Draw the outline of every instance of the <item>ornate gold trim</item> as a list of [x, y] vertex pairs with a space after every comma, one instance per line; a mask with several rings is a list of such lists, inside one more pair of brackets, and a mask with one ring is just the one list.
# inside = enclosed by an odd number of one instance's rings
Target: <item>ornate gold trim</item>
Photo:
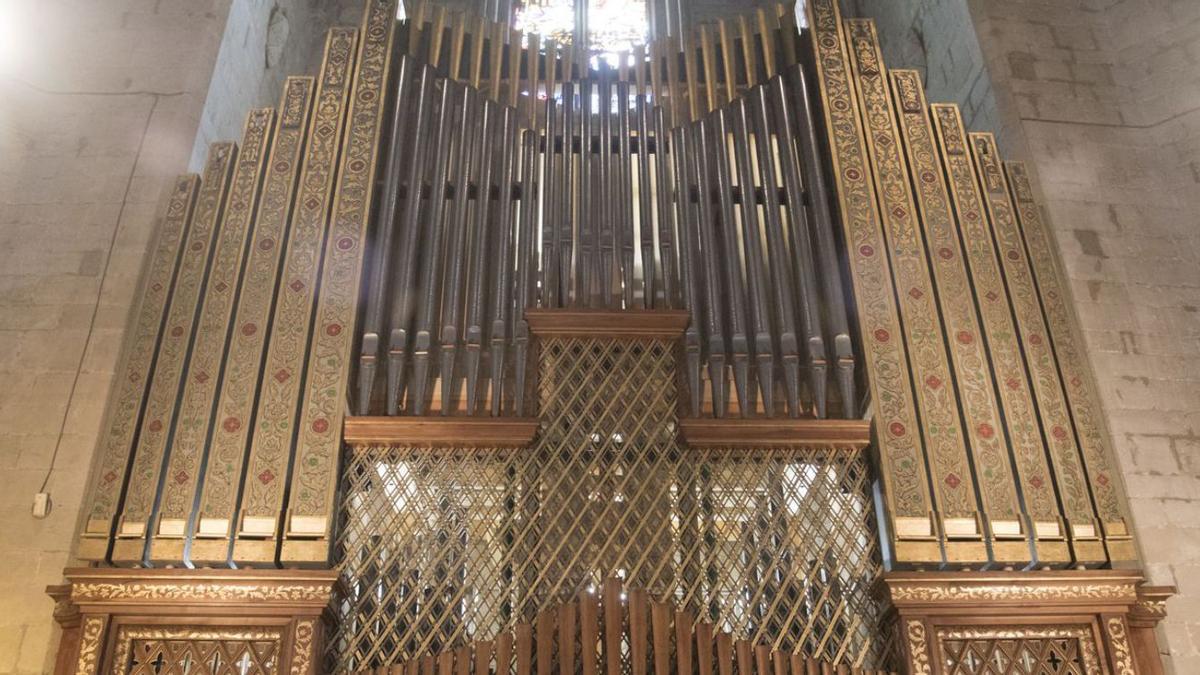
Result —
[[65, 570], [64, 574], [71, 583], [71, 601], [82, 606], [90, 605], [135, 604], [169, 601], [162, 611], [172, 611], [187, 603], [199, 604], [260, 603], [298, 605], [320, 611], [327, 603], [338, 576], [334, 571], [269, 570], [259, 571], [231, 570], [141, 569], [135, 570], [79, 568]]
[[1130, 645], [1124, 619], [1118, 615], [1105, 619], [1105, 629], [1111, 646], [1115, 675], [1135, 675], [1132, 649]]
[[[914, 230], [924, 235], [937, 299], [943, 321], [942, 331], [959, 339], [948, 340], [950, 365], [955, 376], [957, 398], [963, 417], [968, 453], [979, 479], [975, 482], [986, 526], [983, 535], [992, 541], [993, 562], [1020, 566], [1030, 561], [1028, 521], [1019, 504], [989, 356], [985, 349], [970, 278], [962, 254], [962, 246], [952, 208], [919, 72], [908, 70], [892, 70], [890, 79], [897, 123], [912, 177], [913, 195], [919, 214]], [[934, 379], [938, 390], [943, 385]]]
[[205, 277], [213, 249], [218, 246], [221, 217], [229, 191], [238, 150], [234, 143], [216, 143], [211, 146], [192, 222], [181, 257], [143, 415], [136, 448], [132, 459], [112, 557], [113, 561], [136, 563], [142, 559], [148, 527], [148, 520], [154, 508], [159, 475], [168, 446], [168, 439], [178, 415], [177, 402], [200, 317], [196, 309], [203, 295]]
[[1132, 606], [1138, 599], [1137, 589], [1142, 580], [1141, 572], [1072, 570], [1036, 572], [950, 572], [893, 572], [885, 575], [883, 580], [892, 602], [900, 606], [927, 603], [960, 603], [972, 605], [971, 609], [978, 609], [978, 603], [994, 603], [1005, 604], [1041, 601], [1060, 603], [1109, 601]]
[[94, 675], [98, 671], [103, 639], [107, 623], [107, 617], [93, 615], [84, 617], [80, 635], [79, 652], [76, 669], [76, 675]]
[[307, 137], [314, 84], [312, 77], [291, 77], [286, 83], [256, 217], [254, 237], [246, 263], [234, 325], [243, 328], [232, 332], [212, 435], [198, 510], [193, 532], [198, 535], [192, 545], [190, 560], [197, 563], [224, 561], [236, 516], [235, 509], [256, 394], [265, 356], [271, 308], [276, 296], [276, 284], [282, 265], [282, 258]]
[[905, 633], [910, 654], [911, 668], [912, 675], [928, 675], [932, 672], [930, 662], [927, 640], [927, 632], [923, 622], [919, 620], [908, 620], [906, 624]]
[[369, 0], [364, 14], [354, 86], [351, 94], [341, 158], [322, 269], [299, 424], [290, 476], [291, 488], [284, 526], [286, 536], [278, 557], [285, 563], [325, 563], [328, 559], [341, 444], [340, 431], [343, 419], [354, 328], [358, 313], [363, 254], [374, 191], [384, 109], [396, 20], [396, 0]]
[[310, 675], [313, 671], [313, 649], [316, 632], [316, 619], [303, 619], [296, 622], [293, 633], [291, 649], [292, 653], [290, 671], [290, 675]]
[[77, 602], [126, 601], [146, 601], [169, 600], [186, 602], [209, 601], [243, 602], [248, 601], [270, 601], [279, 602], [316, 601], [328, 598], [329, 592], [327, 588], [305, 585], [281, 585], [268, 587], [255, 585], [168, 582], [159, 584], [155, 583], [81, 583], [74, 586], [72, 599]]
[[148, 374], [157, 346], [162, 318], [167, 312], [173, 277], [181, 256], [182, 245], [190, 226], [199, 188], [199, 176], [189, 174], [177, 178], [166, 211], [152, 258], [146, 273], [139, 306], [137, 323], [128, 342], [118, 372], [122, 374], [113, 395], [105, 433], [99, 443], [99, 457], [92, 480], [88, 516], [77, 555], [86, 560], [104, 559], [122, 485], [130, 457], [136, 424], [148, 383]]
[[1032, 379], [1033, 390], [1049, 450], [1076, 563], [1081, 564], [1101, 563], [1106, 559], [1089, 493], [1087, 478], [1072, 428], [1072, 423], [1033, 276], [999, 158], [994, 136], [989, 133], [971, 132], [968, 139], [985, 206], [1012, 304], [1017, 329]]
[[934, 539], [938, 531], [931, 517], [932, 507], [912, 388], [908, 375], [907, 360], [901, 338], [901, 327], [881, 223], [881, 219], [866, 151], [866, 141], [858, 115], [845, 38], [836, 0], [815, 0], [807, 3], [817, 75], [822, 99], [834, 178], [849, 257], [851, 278], [857, 303], [865, 364], [875, 412], [882, 480], [895, 557], [899, 562], [932, 561], [941, 557]]
[[1019, 584], [1000, 585], [968, 585], [909, 587], [900, 587], [892, 589], [892, 598], [897, 601], [906, 601], [910, 600], [936, 602], [957, 601], [967, 602], [984, 600], [993, 601], [1069, 600], [1132, 599], [1136, 594], [1134, 584], [1109, 585], [1030, 586]]
[[[358, 34], [354, 28], [333, 28], [327, 35], [317, 94], [313, 101], [313, 113], [289, 230], [280, 283], [271, 320], [272, 327], [264, 363], [250, 453], [246, 461], [246, 479], [241, 490], [241, 511], [234, 520], [238, 538], [233, 551], [234, 562], [273, 562], [276, 548], [278, 514], [284, 509], [283, 498], [297, 406], [302, 391], [301, 378], [321, 260], [339, 154], [339, 143], [344, 131], [351, 78], [354, 70]], [[243, 524], [247, 518], [271, 522], [266, 539], [244, 538]]]

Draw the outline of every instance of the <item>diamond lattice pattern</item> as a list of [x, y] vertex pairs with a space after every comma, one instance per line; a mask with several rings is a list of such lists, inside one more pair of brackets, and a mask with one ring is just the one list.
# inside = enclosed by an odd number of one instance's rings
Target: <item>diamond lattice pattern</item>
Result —
[[976, 639], [951, 639], [941, 641], [946, 675], [1083, 675], [1091, 671], [1085, 666], [1079, 638], [1073, 637], [1053, 637], [1049, 638]]
[[391, 663], [490, 637], [614, 576], [630, 588], [643, 588], [738, 636], [841, 663], [874, 666], [883, 659], [878, 609], [868, 591], [881, 572], [867, 458], [858, 450], [830, 447], [771, 449], [686, 449], [677, 441], [674, 343], [660, 340], [544, 339], [539, 360], [540, 431], [533, 447], [520, 449], [365, 447], [349, 449], [343, 479], [337, 555], [347, 584], [337, 606], [338, 632], [330, 643], [332, 668], [357, 669]]
[[277, 672], [278, 640], [265, 640], [171, 639], [134, 639], [127, 670], [117, 671], [135, 675], [270, 675]]

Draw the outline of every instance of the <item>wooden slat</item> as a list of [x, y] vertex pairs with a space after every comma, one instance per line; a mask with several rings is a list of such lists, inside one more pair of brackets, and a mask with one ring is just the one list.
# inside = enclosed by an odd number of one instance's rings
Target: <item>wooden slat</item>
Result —
[[791, 655], [786, 652], [778, 650], [771, 651], [772, 665], [772, 675], [788, 675], [789, 669], [789, 658]]
[[681, 419], [680, 433], [690, 448], [717, 447], [770, 448], [820, 445], [848, 448], [862, 448], [870, 443], [870, 422], [862, 420], [806, 419], [750, 419], [724, 418], [720, 419]]
[[[649, 602], [648, 593], [643, 589], [635, 589], [629, 592], [629, 609], [630, 649], [633, 675], [646, 675], [648, 670], [648, 622]], [[563, 675], [571, 675], [564, 672]]]
[[622, 669], [622, 644], [624, 632], [621, 597], [623, 590], [621, 580], [614, 578], [605, 580], [603, 588], [604, 644], [606, 671], [608, 675], [621, 675]]
[[[505, 632], [496, 640], [496, 663], [495, 672], [499, 675], [512, 672], [513, 638], [513, 633], [509, 632]], [[520, 630], [521, 626], [519, 624], [517, 629]]]
[[756, 675], [773, 675], [773, 668], [771, 660], [770, 647], [766, 645], [755, 645], [754, 654]]
[[722, 631], [716, 637], [717, 671], [718, 675], [732, 675], [733, 671], [733, 639], [729, 633]]
[[671, 655], [671, 637], [670, 633], [671, 611], [670, 605], [654, 601], [651, 605], [654, 659], [654, 675], [670, 675]]
[[525, 313], [532, 331], [540, 337], [586, 337], [602, 335], [607, 338], [627, 339], [656, 338], [674, 339], [682, 335], [688, 321], [688, 314], [681, 310], [553, 310], [531, 309]]
[[596, 675], [598, 671], [599, 620], [598, 616], [597, 597], [594, 593], [585, 592], [579, 596], [581, 632], [580, 655], [583, 675]]
[[428, 447], [525, 447], [531, 443], [537, 430], [538, 422], [535, 418], [457, 417], [382, 417], [351, 417], [346, 419], [343, 432], [345, 442], [352, 445], [401, 444]]
[[[214, 252], [210, 263], [193, 345], [187, 364], [187, 375], [178, 404], [177, 421], [165, 475], [171, 477], [164, 482], [159, 497], [157, 523], [146, 536], [154, 538], [150, 546], [150, 560], [157, 563], [180, 562], [182, 558], [189, 517], [197, 491], [209, 429], [213, 426], [214, 407], [218, 396], [219, 375], [224, 367], [242, 365], [229, 362], [231, 323], [235, 318], [236, 289], [240, 288], [247, 252], [247, 242], [253, 239], [257, 220], [255, 207], [266, 172], [268, 152], [273, 138], [274, 112], [271, 108], [251, 111], [247, 120]], [[250, 323], [237, 327], [237, 336], [256, 335], [265, 325]], [[254, 354], [249, 369], [258, 374], [260, 355]], [[269, 240], [272, 249], [276, 232]], [[260, 289], [260, 294], [271, 293]]]
[[293, 78], [287, 80], [279, 109], [280, 113], [257, 216], [256, 241], [251, 244], [234, 326], [255, 325], [263, 330], [236, 331], [226, 356], [226, 370], [217, 407], [217, 420], [239, 419], [237, 426], [220, 424], [214, 428], [205, 465], [204, 483], [194, 527], [199, 536], [191, 543], [190, 560], [213, 565], [225, 561], [234, 523], [238, 488], [251, 426], [239, 421], [251, 419], [265, 352], [271, 308], [275, 300], [277, 279], [282, 266], [283, 245], [291, 222], [294, 198], [308, 134], [313, 92], [313, 78]]
[[461, 646], [455, 653], [455, 671], [456, 675], [471, 675], [471, 667], [472, 663], [470, 646]]
[[735, 652], [738, 671], [739, 675], [749, 675], [754, 672], [754, 662], [753, 645], [749, 640], [743, 639], [735, 641]]
[[474, 664], [474, 675], [491, 675], [491, 664], [494, 642], [490, 640], [484, 640], [475, 643]]
[[550, 673], [554, 656], [555, 634], [555, 612], [552, 608], [541, 612], [538, 616], [536, 622], [536, 661], [538, 673]]
[[712, 624], [702, 621], [695, 626], [696, 660], [699, 675], [713, 675], [714, 667], [714, 628]]
[[676, 611], [674, 616], [676, 639], [676, 659], [678, 675], [692, 675], [693, 651], [692, 629], [693, 617], [689, 611]]
[[197, 318], [197, 306], [201, 302], [204, 277], [219, 231], [219, 222], [236, 159], [236, 146], [232, 143], [218, 143], [211, 146], [191, 226], [175, 280], [164, 334], [159, 341], [158, 355], [143, 413], [143, 420], [132, 462], [112, 556], [114, 562], [136, 563], [142, 560], [148, 521], [153, 508], [163, 456], [167, 450], [168, 436], [174, 422], [177, 398], [185, 373], [185, 366]]
[[434, 675], [437, 669], [437, 658], [431, 654], [421, 658], [421, 675]]
[[[516, 670], [519, 675], [528, 675], [532, 672], [533, 656], [533, 628], [528, 624], [518, 624], [515, 630], [516, 636]], [[500, 647], [506, 647], [502, 642]]]
[[576, 669], [576, 656], [577, 602], [566, 602], [559, 609], [559, 655], [560, 675], [575, 675]]

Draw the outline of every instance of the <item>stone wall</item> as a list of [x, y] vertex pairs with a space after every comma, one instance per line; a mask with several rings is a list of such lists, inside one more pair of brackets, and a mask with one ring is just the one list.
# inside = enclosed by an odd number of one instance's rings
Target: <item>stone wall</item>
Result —
[[327, 28], [336, 25], [358, 26], [362, 14], [363, 0], [232, 0], [222, 39], [189, 165], [191, 171], [199, 171], [203, 166], [210, 142], [239, 138], [248, 110], [257, 107], [269, 107], [277, 104], [285, 77], [296, 74], [315, 73], [319, 70]]
[[[890, 66], [925, 67], [933, 99], [956, 101], [974, 113], [973, 128], [998, 130], [1007, 155], [1029, 161], [1037, 175], [1072, 289], [1127, 487], [1147, 572], [1152, 582], [1179, 586], [1179, 594], [1169, 605], [1162, 643], [1175, 673], [1200, 673], [1200, 425], [1200, 229], [1196, 228], [1200, 202], [1200, 6], [1195, 0], [922, 0], [900, 3], [883, 0], [846, 0], [850, 12], [877, 19]], [[964, 22], [974, 23], [974, 40]]]
[[879, 30], [886, 63], [920, 71], [931, 101], [958, 103], [969, 128], [995, 130], [1002, 145], [1009, 134], [1001, 122], [990, 78], [968, 6], [964, 0], [915, 0], [900, 2], [893, 0], [841, 0], [844, 16], [873, 17]]
[[[156, 225], [164, 193], [175, 175], [187, 170], [199, 128], [205, 128], [204, 140], [236, 138], [250, 105], [275, 103], [284, 73], [309, 71], [320, 57], [320, 37], [334, 19], [357, 23], [358, 12], [342, 17], [343, 7], [359, 7], [362, 1], [278, 0], [290, 27], [268, 39], [271, 6], [249, 0], [16, 0], [0, 3], [0, 273], [0, 441], [1, 509], [0, 547], [5, 569], [0, 581], [0, 673], [47, 673], [57, 637], [44, 587], [61, 581], [61, 570], [70, 564], [81, 500], [142, 264]], [[45, 481], [54, 503], [50, 517], [40, 521], [30, 516], [33, 497]], [[244, 99], [232, 102], [223, 98], [233, 90]], [[252, 51], [252, 59], [224, 55]], [[214, 79], [219, 52], [226, 59]]]

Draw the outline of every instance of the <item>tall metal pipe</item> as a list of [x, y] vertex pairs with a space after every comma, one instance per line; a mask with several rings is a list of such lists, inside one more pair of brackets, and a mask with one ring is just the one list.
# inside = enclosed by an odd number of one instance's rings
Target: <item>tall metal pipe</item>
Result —
[[437, 151], [432, 184], [429, 219], [430, 232], [421, 270], [422, 284], [422, 297], [418, 315], [414, 345], [414, 377], [409, 404], [414, 414], [424, 415], [429, 404], [427, 400], [433, 344], [433, 329], [438, 316], [441, 299], [444, 230], [443, 225], [446, 218], [447, 179], [450, 156], [456, 146], [465, 143], [460, 137], [456, 139], [455, 122], [466, 114], [467, 89], [446, 80], [443, 84], [442, 104], [439, 114]]
[[[407, 192], [401, 224], [400, 260], [393, 288], [389, 339], [386, 414], [393, 415], [398, 413], [403, 394], [404, 382], [413, 317], [417, 304], [417, 289], [418, 254], [422, 237], [420, 214], [428, 154], [429, 138], [432, 134], [433, 111], [437, 102], [434, 92], [434, 69], [427, 65], [421, 68], [419, 93], [416, 103], [414, 149], [407, 159], [405, 182]], [[429, 201], [431, 205], [436, 203], [431, 189]]]
[[357, 415], [368, 415], [374, 385], [380, 346], [380, 336], [384, 331], [384, 304], [389, 289], [390, 273], [393, 258], [397, 256], [395, 223], [399, 209], [405, 154], [409, 150], [408, 139], [413, 130], [408, 123], [414, 87], [413, 80], [414, 62], [406, 55], [401, 55], [397, 76], [398, 94], [394, 105], [383, 175], [383, 191], [375, 225], [375, 249], [369, 272], [357, 384], [358, 393], [354, 408]]

